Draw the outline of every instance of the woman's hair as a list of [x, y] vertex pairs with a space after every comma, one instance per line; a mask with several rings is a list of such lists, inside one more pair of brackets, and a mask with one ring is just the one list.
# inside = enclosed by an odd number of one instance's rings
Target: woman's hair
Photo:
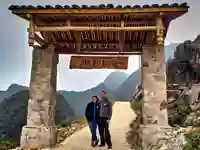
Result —
[[97, 102], [99, 102], [99, 98], [96, 96], [92, 96], [92, 98], [96, 98], [97, 100]]

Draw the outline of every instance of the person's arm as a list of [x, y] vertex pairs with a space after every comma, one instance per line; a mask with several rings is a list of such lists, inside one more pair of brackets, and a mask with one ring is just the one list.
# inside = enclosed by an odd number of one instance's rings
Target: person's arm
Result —
[[109, 109], [109, 114], [108, 117], [109, 115], [108, 120], [110, 120], [112, 116], [112, 103], [113, 102], [109, 101], [109, 107], [108, 105]]
[[87, 104], [85, 111], [85, 116], [88, 122], [88, 118], [89, 108], [89, 104]]

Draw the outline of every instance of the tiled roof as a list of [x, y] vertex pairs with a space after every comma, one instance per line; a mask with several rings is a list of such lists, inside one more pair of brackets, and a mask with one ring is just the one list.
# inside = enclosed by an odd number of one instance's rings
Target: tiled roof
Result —
[[157, 4], [147, 5], [147, 4], [140, 6], [142, 5], [124, 5], [126, 6], [118, 5], [116, 6], [112, 4], [110, 4], [104, 5], [106, 4], [94, 5], [89, 6], [87, 5], [76, 5], [76, 4], [69, 6], [71, 5], [63, 5], [65, 6], [57, 5], [53, 6], [51, 5], [47, 5], [43, 6], [39, 5], [38, 6], [28, 5], [11, 5], [9, 8], [9, 10], [24, 9], [119, 9], [136, 8], [189, 8], [189, 6], [185, 3], [177, 4], [179, 3], [174, 3], [170, 5], [168, 4], [160, 4], [162, 5]]

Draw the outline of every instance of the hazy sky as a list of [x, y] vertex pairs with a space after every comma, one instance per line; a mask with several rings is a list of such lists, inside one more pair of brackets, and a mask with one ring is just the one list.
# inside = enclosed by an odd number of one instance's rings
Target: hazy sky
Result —
[[[98, 0], [87, 0], [87, 2], [80, 0], [18, 0], [0, 0], [0, 18], [1, 22], [0, 29], [0, 89], [6, 89], [10, 84], [15, 83], [25, 85], [29, 85], [31, 62], [31, 50], [28, 46], [27, 39], [27, 22], [12, 14], [7, 8], [12, 4], [28, 4], [37, 5], [58, 4], [62, 5], [69, 4], [86, 4], [90, 5], [95, 4], [100, 4]], [[82, 70], [69, 70], [68, 68], [69, 56], [60, 56], [60, 62], [58, 66], [58, 88], [68, 90], [82, 90], [87, 89], [96, 85], [103, 81], [106, 76], [113, 70], [95, 70], [97, 71], [89, 70], [86, 71]], [[167, 41], [172, 42], [182, 41], [195, 38], [200, 32], [200, 25], [199, 16], [200, 12], [198, 6], [200, 7], [200, 0], [189, 0], [188, 3], [191, 7], [187, 14], [173, 21], [170, 26], [167, 37]], [[168, 3], [172, 3], [176, 2], [180, 3], [186, 1], [180, 0], [123, 0], [124, 5], [128, 4], [130, 5], [139, 4]], [[129, 62], [129, 69], [125, 72], [130, 73], [134, 71], [138, 68], [139, 62], [139, 58], [136, 56], [131, 56]], [[105, 4], [110, 3], [116, 4], [120, 4], [123, 2], [120, 0], [101, 0], [100, 2]]]

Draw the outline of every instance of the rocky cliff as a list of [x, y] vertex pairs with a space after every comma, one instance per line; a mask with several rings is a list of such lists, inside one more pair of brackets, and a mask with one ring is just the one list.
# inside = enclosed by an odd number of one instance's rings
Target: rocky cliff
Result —
[[200, 34], [194, 41], [190, 41], [190, 40], [184, 42], [178, 45], [175, 51], [174, 56], [174, 57], [169, 60], [168, 60], [167, 64], [168, 82], [171, 83], [184, 84], [191, 83], [200, 82]]

